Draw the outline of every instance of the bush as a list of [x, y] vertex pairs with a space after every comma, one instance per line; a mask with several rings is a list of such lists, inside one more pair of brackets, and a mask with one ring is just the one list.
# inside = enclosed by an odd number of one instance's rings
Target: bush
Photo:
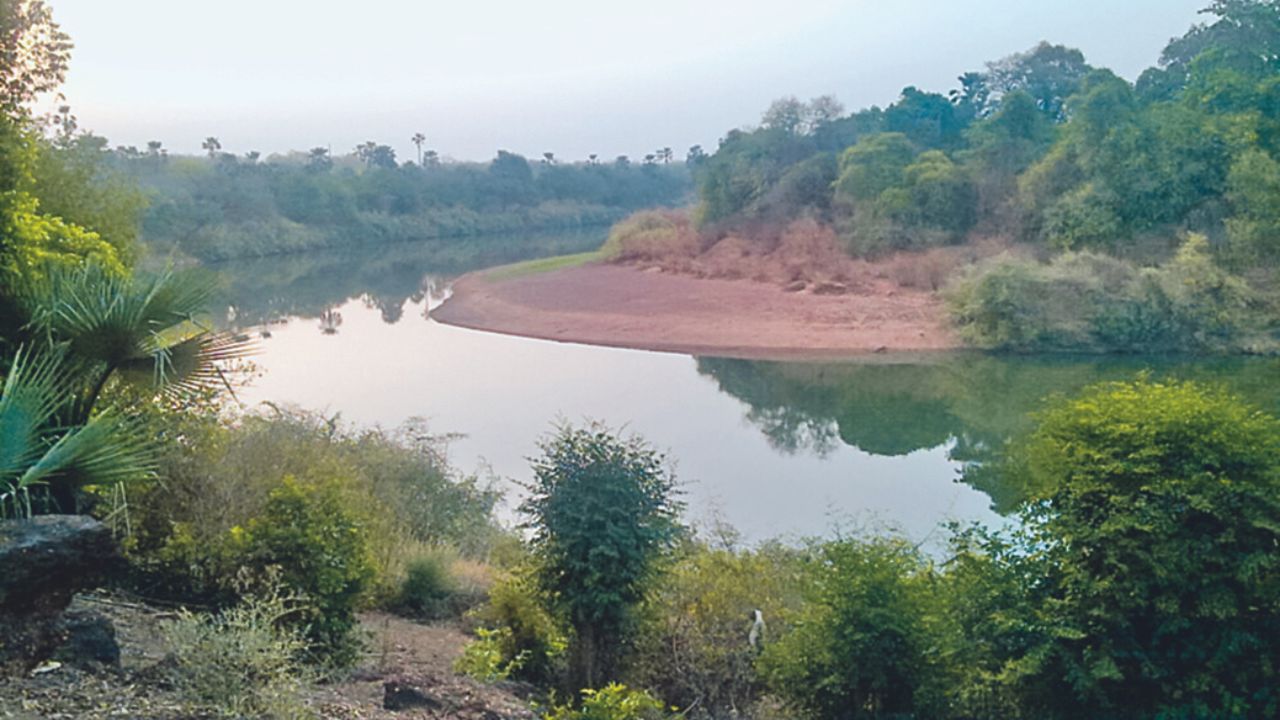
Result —
[[675, 480], [663, 456], [638, 437], [620, 439], [602, 425], [593, 424], [581, 429], [565, 426], [541, 443], [543, 454], [533, 461], [534, 480], [521, 510], [529, 519], [537, 580], [552, 609], [571, 630], [569, 681], [574, 690], [596, 686], [598, 680], [614, 680], [621, 646], [628, 640], [635, 608], [643, 598], [659, 561], [680, 535], [678, 520], [681, 505], [674, 499]]
[[463, 651], [454, 664], [454, 671], [484, 682], [490, 683], [509, 679], [523, 668], [528, 653], [511, 654], [512, 634], [510, 628], [502, 627], [496, 629], [478, 628], [476, 632], [476, 639], [464, 646]]
[[[418, 423], [397, 431], [374, 430], [355, 432], [332, 426], [319, 416], [284, 412], [272, 417], [250, 416], [231, 421], [219, 420], [216, 401], [194, 412], [142, 404], [149, 424], [171, 450], [163, 457], [159, 474], [163, 481], [130, 496], [130, 514], [135, 532], [128, 542], [133, 588], [147, 597], [219, 607], [233, 605], [238, 596], [233, 586], [245, 543], [233, 541], [233, 535], [276, 521], [268, 506], [283, 477], [292, 476], [304, 487], [323, 487], [331, 505], [341, 507], [347, 523], [357, 525], [366, 550], [361, 561], [373, 567], [360, 602], [398, 604], [409, 563], [431, 548], [456, 548], [462, 559], [482, 557], [503, 534], [491, 515], [496, 493], [449, 471], [439, 446]], [[478, 574], [469, 572], [464, 594], [467, 600], [483, 592]]]
[[[668, 704], [691, 709], [687, 712], [699, 717], [725, 717], [756, 704], [763, 689], [754, 667], [760, 648], [784, 631], [784, 618], [798, 610], [802, 602], [801, 593], [804, 553], [772, 545], [753, 551], [736, 551], [695, 545], [657, 580], [642, 613], [644, 619], [628, 677], [652, 690]], [[754, 647], [750, 640], [756, 609], [761, 612], [767, 624]]]
[[686, 213], [671, 211], [646, 210], [633, 214], [613, 227], [602, 249], [602, 253], [606, 258], [622, 262], [641, 261], [660, 261], [695, 257], [701, 249], [699, 237]]
[[1018, 697], [1031, 698], [1041, 707], [1023, 709], [1042, 717], [1273, 717], [1280, 707], [1274, 672], [1280, 665], [1280, 604], [1280, 556], [1280, 422], [1220, 390], [1191, 383], [1140, 381], [1094, 385], [1075, 398], [1058, 401], [1040, 416], [1038, 430], [1015, 444], [1000, 469], [1007, 479], [1026, 488], [1031, 500], [1023, 516], [1028, 535], [1017, 552], [989, 552], [993, 568], [1030, 592], [1032, 612], [1016, 611], [1025, 601], [995, 603], [1003, 617], [1028, 619], [1001, 627], [986, 623], [968, 628], [971, 643], [997, 650], [1000, 678]]
[[1272, 343], [1259, 331], [1263, 324], [1261, 305], [1245, 283], [1214, 265], [1204, 237], [1191, 235], [1172, 260], [1159, 267], [1140, 270], [1127, 262], [1089, 252], [1067, 253], [1046, 264], [1003, 257], [981, 266], [948, 288], [951, 317], [967, 340], [982, 348], [1022, 351], [1079, 351], [1157, 353], [1183, 352], [1204, 353], [1273, 350]]
[[233, 528], [231, 532], [232, 554], [250, 567], [279, 568], [280, 579], [286, 588], [305, 596], [306, 604], [296, 620], [303, 626], [311, 648], [330, 664], [343, 667], [355, 661], [360, 645], [354, 634], [357, 622], [355, 612], [374, 575], [363, 530], [332, 483], [308, 484], [287, 476], [279, 487], [270, 494], [262, 516], [254, 519], [243, 529]]
[[398, 604], [402, 609], [419, 617], [433, 619], [449, 614], [449, 600], [457, 588], [445, 557], [439, 552], [417, 557], [407, 565], [405, 577], [399, 592]]
[[793, 629], [776, 642], [767, 646], [761, 659], [762, 671], [778, 696], [806, 717], [826, 719], [894, 717], [925, 710], [923, 692], [930, 675], [926, 651], [930, 644], [926, 614], [933, 575], [916, 549], [902, 540], [845, 540], [832, 541], [822, 547], [820, 560], [812, 566], [806, 594], [807, 604], [796, 619]]
[[545, 686], [559, 679], [567, 646], [566, 634], [558, 622], [548, 612], [529, 568], [523, 568], [491, 587], [488, 603], [473, 612], [473, 616], [488, 632], [471, 645], [479, 645], [471, 650], [477, 662], [496, 653], [496, 658], [483, 660], [481, 674], [489, 674], [489, 668], [513, 678]]
[[265, 596], [249, 596], [239, 605], [214, 615], [199, 615], [180, 610], [177, 619], [165, 623], [161, 630], [169, 647], [168, 680], [193, 711], [229, 718], [259, 717], [285, 720], [313, 717], [302, 698], [307, 675], [298, 660], [306, 646], [305, 641], [289, 621], [299, 610], [297, 604], [273, 591]]
[[582, 690], [583, 700], [580, 707], [564, 706], [558, 707], [546, 716], [546, 720], [659, 720], [668, 717], [662, 704], [644, 691], [632, 689], [624, 685], [613, 683], [598, 690], [588, 689]]

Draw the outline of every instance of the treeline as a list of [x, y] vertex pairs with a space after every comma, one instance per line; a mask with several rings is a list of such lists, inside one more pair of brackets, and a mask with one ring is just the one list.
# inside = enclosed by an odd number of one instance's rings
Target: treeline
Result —
[[350, 155], [332, 157], [326, 148], [261, 159], [258, 152], [240, 156], [222, 152], [216, 138], [206, 139], [207, 157], [171, 156], [155, 141], [144, 150], [128, 147], [108, 148], [103, 138], [79, 134], [58, 145], [62, 153], [104, 157], [114, 174], [139, 184], [150, 200], [143, 222], [143, 238], [149, 246], [165, 251], [172, 249], [205, 260], [251, 257], [318, 248], [350, 247], [369, 243], [571, 228], [609, 224], [635, 208], [681, 203], [692, 187], [684, 163], [671, 163], [669, 154], [652, 154], [637, 164], [622, 156], [610, 162], [561, 163], [549, 152], [538, 163], [502, 150], [490, 163], [444, 162], [431, 152], [420, 162], [398, 163], [390, 147], [367, 142]]
[[1258, 257], [1271, 263], [1279, 252], [1280, 188], [1280, 111], [1275, 101], [1280, 68], [1280, 5], [1270, 0], [1215, 0], [1205, 11], [1212, 19], [1169, 43], [1156, 64], [1133, 83], [1089, 64], [1079, 50], [1045, 43], [960, 76], [959, 87], [944, 95], [907, 87], [895, 103], [844, 115], [829, 97], [804, 104], [792, 97], [774, 102], [756, 130], [732, 130], [697, 172], [702, 223], [728, 227], [815, 215], [836, 225], [851, 250], [860, 254], [957, 242], [974, 233], [1005, 235], [1061, 249], [1129, 250], [1148, 236], [1171, 237], [1182, 231], [1202, 232], [1239, 262]]
[[[1169, 43], [1156, 63], [1132, 83], [1092, 64], [1076, 49], [1045, 43], [959, 76], [959, 86], [944, 95], [908, 86], [894, 104], [846, 114], [832, 98], [776, 100], [757, 129], [731, 131], [696, 172], [699, 225], [705, 246], [729, 235], [774, 242], [798, 219], [816, 220], [835, 230], [840, 245], [854, 256], [875, 256], [898, 250], [924, 250], [992, 236], [1026, 249], [966, 271], [950, 269], [953, 317], [968, 342], [980, 347], [1026, 351], [1185, 352], [1273, 352], [1276, 346], [1274, 276], [1280, 241], [1280, 4], [1271, 0], [1215, 0], [1203, 12], [1210, 18]], [[1066, 252], [1050, 266], [1041, 261]]]

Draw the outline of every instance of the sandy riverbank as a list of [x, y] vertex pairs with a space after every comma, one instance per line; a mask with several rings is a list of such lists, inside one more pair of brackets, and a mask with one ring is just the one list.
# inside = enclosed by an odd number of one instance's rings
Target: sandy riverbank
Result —
[[831, 358], [881, 352], [950, 350], [961, 345], [946, 321], [942, 303], [935, 293], [901, 287], [883, 278], [867, 277], [851, 284], [845, 294], [818, 294], [808, 290], [790, 292], [774, 284], [750, 281], [702, 278], [628, 266], [593, 264], [524, 275], [472, 273], [455, 282], [451, 298], [431, 313], [436, 320], [451, 325], [541, 339], [692, 354], [764, 359]]

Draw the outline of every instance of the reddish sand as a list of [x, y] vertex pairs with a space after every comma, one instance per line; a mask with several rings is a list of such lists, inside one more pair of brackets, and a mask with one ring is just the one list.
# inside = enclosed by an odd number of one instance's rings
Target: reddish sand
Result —
[[961, 344], [946, 323], [943, 305], [934, 293], [901, 287], [888, 280], [867, 276], [849, 285], [849, 293], [836, 295], [790, 292], [775, 284], [743, 280], [709, 279], [616, 265], [590, 265], [496, 280], [475, 272], [456, 281], [451, 298], [431, 314], [440, 322], [463, 327], [550, 340], [691, 354], [763, 359], [828, 358], [891, 351], [927, 351], [953, 349]]

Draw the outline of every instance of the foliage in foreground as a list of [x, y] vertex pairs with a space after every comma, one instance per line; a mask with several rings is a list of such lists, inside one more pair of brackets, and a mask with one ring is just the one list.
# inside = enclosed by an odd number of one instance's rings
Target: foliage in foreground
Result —
[[289, 592], [302, 596], [306, 608], [295, 619], [307, 628], [314, 649], [338, 664], [353, 658], [354, 610], [371, 604], [398, 605], [410, 562], [425, 555], [428, 547], [451, 546], [472, 557], [482, 556], [499, 532], [491, 516], [495, 496], [470, 479], [453, 477], [431, 444], [421, 439], [421, 428], [408, 429], [404, 434], [373, 430], [352, 434], [311, 415], [246, 416], [232, 423], [218, 419], [215, 404], [200, 411], [155, 409], [149, 425], [172, 449], [162, 457], [158, 473], [163, 481], [133, 495], [130, 510], [134, 530], [129, 549], [132, 588], [146, 596], [219, 607], [233, 606], [240, 596], [238, 573], [246, 566], [260, 576], [277, 571]]
[[583, 689], [581, 706], [575, 707], [568, 705], [558, 707], [546, 716], [546, 720], [661, 720], [668, 716], [662, 703], [642, 690], [633, 689], [621, 684], [612, 683], [599, 689]]
[[675, 481], [662, 456], [639, 438], [620, 439], [598, 424], [582, 428], [564, 427], [542, 443], [543, 454], [533, 462], [534, 479], [522, 508], [530, 522], [536, 577], [553, 613], [571, 628], [569, 683], [572, 690], [599, 686], [599, 681], [615, 679], [620, 645], [631, 633], [634, 609], [642, 599], [659, 560], [677, 540], [679, 504], [674, 498]]
[[303, 638], [285, 622], [297, 609], [289, 598], [272, 592], [262, 596], [249, 596], [240, 604], [214, 615], [200, 615], [181, 610], [176, 620], [167, 621], [161, 628], [170, 652], [166, 675], [168, 680], [193, 711], [229, 718], [257, 717], [287, 720], [314, 717], [303, 700], [303, 691], [309, 675], [299, 661], [306, 644]]

